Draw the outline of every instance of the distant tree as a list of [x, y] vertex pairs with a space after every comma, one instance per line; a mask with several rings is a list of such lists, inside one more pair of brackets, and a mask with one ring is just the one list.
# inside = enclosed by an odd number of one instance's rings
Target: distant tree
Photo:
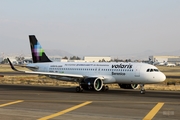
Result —
[[72, 56], [74, 57], [70, 57], [70, 60], [76, 60], [76, 56]]
[[67, 59], [68, 61], [68, 57], [66, 56], [61, 59]]
[[5, 59], [0, 63], [3, 64], [7, 64], [9, 62], [7, 61], [9, 60]]
[[104, 58], [100, 61], [102, 62], [106, 62]]
[[21, 56], [16, 56], [15, 59], [19, 62], [23, 61], [25, 58]]
[[77, 56], [76, 60], [77, 58], [77, 60], [81, 60], [81, 58]]
[[113, 58], [112, 60], [111, 58], [110, 62], [114, 62]]
[[72, 56], [74, 57], [70, 57], [70, 60], [81, 60], [81, 58], [77, 56]]
[[131, 59], [127, 59], [124, 61], [128, 62], [131, 62]]
[[124, 62], [124, 60], [121, 60], [117, 58], [114, 59], [110, 61], [113, 62]]

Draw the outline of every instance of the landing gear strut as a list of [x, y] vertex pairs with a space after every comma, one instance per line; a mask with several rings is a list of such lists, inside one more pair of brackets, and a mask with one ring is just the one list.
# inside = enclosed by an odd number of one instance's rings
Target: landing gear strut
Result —
[[141, 94], [145, 94], [144, 84], [140, 84], [140, 87], [141, 91], [140, 92]]

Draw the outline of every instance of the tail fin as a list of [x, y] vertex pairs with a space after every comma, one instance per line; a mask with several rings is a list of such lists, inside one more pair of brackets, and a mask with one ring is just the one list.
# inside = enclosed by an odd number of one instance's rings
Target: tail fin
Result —
[[30, 44], [33, 61], [33, 63], [48, 62], [52, 62], [46, 55], [44, 51], [39, 43], [36, 38], [35, 35], [29, 35]]

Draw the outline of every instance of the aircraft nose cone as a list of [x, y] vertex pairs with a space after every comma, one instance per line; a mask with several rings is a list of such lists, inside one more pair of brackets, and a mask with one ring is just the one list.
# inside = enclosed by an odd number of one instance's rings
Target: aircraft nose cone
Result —
[[164, 73], [161, 73], [160, 81], [162, 81], [162, 82], [166, 80], [166, 77]]

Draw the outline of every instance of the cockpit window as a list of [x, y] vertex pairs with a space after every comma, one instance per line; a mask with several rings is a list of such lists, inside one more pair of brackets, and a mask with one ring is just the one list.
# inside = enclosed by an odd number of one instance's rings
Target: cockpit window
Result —
[[158, 69], [154, 69], [155, 72], [159, 72], [159, 70]]
[[154, 69], [150, 68], [152, 69], [147, 69], [146, 73], [147, 72], [159, 72], [159, 70], [158, 69]]

